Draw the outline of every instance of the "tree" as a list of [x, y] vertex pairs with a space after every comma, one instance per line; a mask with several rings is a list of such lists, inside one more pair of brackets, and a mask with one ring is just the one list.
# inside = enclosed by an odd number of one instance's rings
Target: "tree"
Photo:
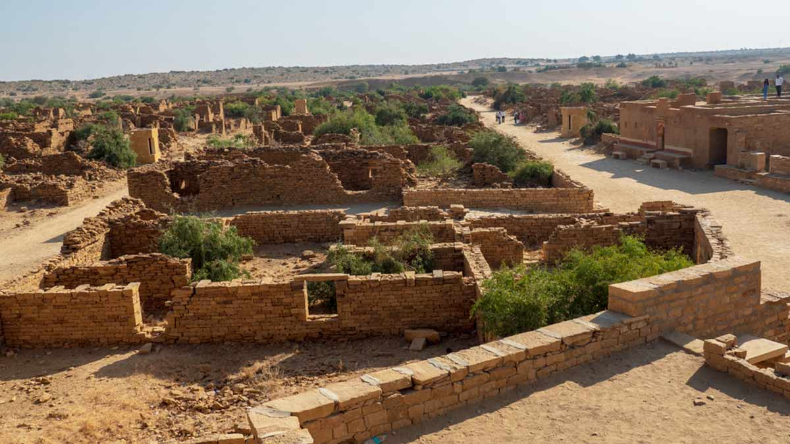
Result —
[[593, 56], [593, 61], [599, 63], [602, 61], [602, 60], [601, 56], [597, 55]]
[[578, 59], [579, 64], [580, 63], [585, 63], [590, 61], [589, 57], [585, 56], [583, 56]]
[[628, 61], [633, 61], [637, 59], [637, 56], [635, 54], [631, 53], [629, 53], [626, 57]]
[[615, 56], [615, 60], [619, 60], [618, 61], [623, 59], [625, 57], [621, 54], [619, 54]]
[[119, 129], [115, 128], [109, 128], [102, 126], [98, 126], [93, 129], [94, 138], [91, 149], [87, 157], [94, 160], [102, 160], [115, 167], [126, 169], [135, 166], [136, 162], [136, 154], [130, 147], [129, 141]]
[[477, 88], [484, 87], [488, 86], [490, 82], [488, 78], [483, 76], [479, 76], [481, 77], [476, 77], [472, 82], [472, 86], [476, 87]]

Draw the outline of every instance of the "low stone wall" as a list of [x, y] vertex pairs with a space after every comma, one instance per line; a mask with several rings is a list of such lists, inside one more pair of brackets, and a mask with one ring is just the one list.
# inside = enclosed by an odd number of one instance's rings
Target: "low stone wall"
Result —
[[109, 284], [99, 287], [80, 286], [76, 289], [69, 290], [57, 287], [44, 291], [11, 294], [6, 296], [0, 296], [0, 317], [3, 326], [6, 344], [12, 347], [54, 347], [72, 345], [101, 345], [131, 343], [138, 343], [145, 339], [141, 331], [142, 321], [139, 297], [139, 283], [133, 283], [123, 286]]
[[10, 188], [0, 189], [0, 209], [4, 209], [8, 207], [13, 201], [13, 195], [12, 193], [13, 189], [9, 187]]
[[408, 231], [424, 226], [428, 227], [433, 235], [433, 242], [438, 243], [455, 242], [459, 236], [456, 232], [456, 228], [452, 220], [437, 222], [379, 222], [369, 223], [355, 219], [347, 219], [340, 224], [343, 231], [343, 242], [348, 245], [354, 245], [363, 246], [367, 245], [370, 240], [375, 237], [382, 243], [387, 244]]
[[62, 286], [68, 289], [73, 289], [83, 285], [99, 286], [111, 283], [115, 284], [124, 285], [136, 282], [140, 283], [139, 292], [141, 305], [146, 314], [165, 311], [165, 303], [170, 297], [170, 292], [174, 289], [183, 287], [189, 284], [191, 277], [191, 259], [177, 259], [157, 253], [154, 254], [124, 256], [108, 261], [102, 261], [86, 265], [79, 265], [67, 267], [59, 267], [44, 276], [42, 283], [45, 288]]
[[[615, 352], [636, 346], [658, 337], [647, 317], [633, 318], [607, 311], [499, 340], [442, 356], [380, 371], [285, 398], [270, 401], [249, 411], [248, 417], [254, 435], [259, 438], [267, 434], [280, 434], [296, 437], [298, 430], [307, 430], [316, 444], [344, 442], [362, 442], [370, 437], [391, 432], [507, 392], [521, 385], [532, 383], [556, 372], [599, 359]], [[289, 444], [301, 442], [295, 439], [281, 441]]]
[[403, 195], [403, 202], [405, 206], [414, 206], [437, 205], [443, 208], [448, 208], [454, 204], [462, 205], [468, 208], [510, 209], [533, 212], [548, 213], [582, 213], [594, 211], [593, 190], [585, 188], [537, 188], [535, 189], [460, 189], [404, 190]]
[[429, 221], [443, 221], [450, 219], [461, 217], [465, 214], [465, 210], [462, 206], [446, 211], [434, 206], [429, 206], [425, 207], [401, 207], [388, 209], [385, 214], [373, 213], [364, 215], [364, 219], [371, 222], [393, 222], [404, 221], [408, 222]]
[[695, 237], [692, 257], [698, 265], [699, 264], [725, 259], [733, 254], [723, 234], [721, 224], [712, 218], [706, 213], [699, 213], [695, 215], [694, 236]]
[[[463, 278], [462, 273], [437, 271], [432, 274], [415, 275], [409, 272], [397, 275], [350, 276], [346, 275], [306, 275], [289, 282], [269, 284], [244, 282], [212, 283], [205, 281], [173, 292], [172, 309], [167, 318], [168, 324], [165, 334], [168, 341], [183, 343], [231, 342], [257, 342], [295, 340], [323, 337], [364, 337], [380, 335], [398, 335], [409, 328], [430, 328], [447, 332], [469, 331], [474, 328], [474, 321], [469, 319], [469, 312], [475, 297], [474, 281]], [[331, 281], [335, 283], [337, 298], [337, 315], [308, 316], [306, 280]]]
[[699, 338], [709, 338], [731, 332], [738, 334], [748, 333], [780, 342], [787, 342], [790, 323], [788, 319], [788, 295], [761, 294], [761, 281], [760, 262], [736, 257], [726, 259], [652, 277], [613, 285], [609, 289], [609, 309], [633, 316], [650, 316], [651, 320], [662, 333], [677, 330]]
[[776, 174], [773, 173], [769, 174], [762, 174], [758, 175], [755, 183], [758, 187], [786, 193], [790, 193], [790, 176], [785, 174]]
[[492, 269], [499, 269], [502, 265], [513, 266], [523, 263], [524, 255], [524, 245], [513, 236], [510, 236], [504, 228], [473, 229], [470, 233], [470, 242], [474, 245], [479, 245], [484, 258]]
[[258, 244], [274, 244], [294, 242], [332, 242], [340, 240], [343, 233], [340, 227], [340, 222], [347, 216], [343, 210], [318, 210], [316, 211], [291, 211], [249, 212], [226, 220], [228, 224], [237, 228], [240, 235], [252, 238]]
[[747, 383], [776, 393], [790, 399], [790, 375], [785, 372], [780, 372], [771, 366], [759, 366], [752, 364], [742, 357], [738, 356], [738, 349], [730, 343], [736, 338], [732, 335], [726, 335], [720, 338], [705, 340], [703, 352], [706, 364], [711, 367], [721, 372], [727, 373]]
[[503, 172], [496, 166], [485, 163], [476, 163], [472, 165], [473, 177], [472, 184], [477, 187], [489, 187], [512, 188], [513, 184], [513, 179]]
[[574, 180], [568, 175], [561, 170], [555, 169], [552, 175], [552, 187], [557, 188], [579, 188], [581, 189], [586, 188], [582, 183]]
[[790, 157], [786, 156], [776, 155], [771, 155], [769, 158], [769, 172], [773, 174], [784, 175], [790, 175]]

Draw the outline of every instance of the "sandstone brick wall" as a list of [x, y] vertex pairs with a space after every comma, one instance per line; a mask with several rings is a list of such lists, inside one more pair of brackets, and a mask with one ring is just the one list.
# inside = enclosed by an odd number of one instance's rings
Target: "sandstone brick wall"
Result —
[[456, 242], [454, 243], [440, 243], [431, 245], [431, 251], [433, 255], [434, 268], [440, 270], [447, 271], [464, 272], [464, 244], [460, 242]]
[[566, 254], [573, 249], [588, 250], [595, 246], [609, 246], [619, 244], [620, 238], [629, 230], [624, 230], [624, 227], [616, 225], [599, 225], [579, 223], [573, 225], [557, 227], [549, 239], [544, 242], [542, 246], [542, 256], [543, 260], [549, 263], [553, 263], [561, 261]]
[[13, 347], [54, 347], [70, 345], [103, 345], [140, 342], [145, 339], [141, 332], [142, 321], [139, 297], [139, 284], [134, 283], [123, 286], [109, 284], [99, 287], [81, 286], [70, 291], [58, 286], [45, 291], [14, 293], [0, 297], [0, 316], [4, 330], [6, 345]]
[[343, 241], [345, 244], [363, 246], [367, 245], [370, 240], [375, 237], [383, 243], [387, 244], [410, 230], [416, 229], [422, 226], [428, 227], [433, 235], [433, 242], [438, 243], [455, 242], [459, 236], [452, 220], [437, 222], [376, 222], [370, 223], [353, 219], [348, 219], [340, 224], [343, 231]]
[[717, 262], [712, 262], [657, 276], [613, 285], [609, 289], [609, 309], [633, 316], [650, 316], [652, 322], [663, 332], [677, 330], [699, 338], [709, 338], [730, 332], [738, 334], [747, 333], [786, 343], [789, 329], [787, 298], [761, 293], [760, 262], [732, 257]]
[[499, 269], [502, 265], [511, 266], [522, 264], [524, 257], [524, 246], [515, 236], [510, 236], [504, 228], [488, 228], [484, 229], [478, 229], [470, 231], [470, 242], [474, 245], [479, 245], [485, 259], [492, 269]]
[[722, 232], [722, 227], [720, 223], [709, 216], [709, 214], [703, 212], [695, 215], [694, 237], [695, 236], [692, 258], [699, 264], [725, 259], [732, 255], [730, 247]]
[[721, 372], [727, 373], [747, 383], [778, 394], [790, 399], [790, 375], [777, 371], [772, 365], [755, 365], [750, 363], [742, 357], [738, 357], [736, 353], [737, 348], [728, 345], [716, 339], [705, 340], [704, 351], [704, 357], [707, 365]]
[[555, 169], [552, 175], [552, 187], [557, 188], [586, 188], [583, 184], [570, 178], [570, 176], [565, 173], [561, 170]]
[[408, 206], [420, 206], [435, 205], [446, 208], [454, 204], [462, 205], [468, 208], [500, 208], [545, 213], [583, 213], [592, 211], [594, 207], [593, 196], [593, 191], [585, 188], [550, 188], [546, 189], [465, 189], [403, 190], [403, 205]]
[[790, 157], [778, 155], [771, 155], [770, 158], [770, 173], [775, 174], [786, 175], [790, 175]]
[[[468, 314], [475, 297], [474, 282], [463, 278], [461, 273], [436, 271], [432, 274], [417, 275], [408, 272], [400, 275], [382, 275], [360, 276], [332, 275], [324, 279], [319, 275], [311, 275], [289, 282], [269, 284], [247, 282], [211, 283], [205, 281], [173, 292], [172, 311], [167, 315], [168, 325], [165, 334], [169, 341], [184, 343], [227, 342], [256, 342], [294, 340], [322, 337], [361, 337], [381, 335], [396, 335], [409, 328], [432, 328], [442, 331], [469, 331], [475, 327]], [[306, 279], [335, 281], [337, 297], [337, 316], [308, 316]]]
[[472, 184], [477, 187], [489, 187], [512, 188], [513, 184], [513, 179], [503, 172], [496, 166], [485, 163], [476, 163], [472, 165], [473, 177]]
[[102, 261], [86, 265], [60, 267], [44, 276], [42, 283], [45, 288], [62, 286], [68, 289], [73, 289], [86, 284], [93, 286], [99, 286], [111, 283], [120, 285], [124, 285], [136, 282], [140, 283], [139, 292], [140, 302], [145, 313], [150, 314], [166, 310], [164, 302], [170, 299], [170, 292], [174, 289], [183, 287], [189, 284], [191, 277], [191, 260], [171, 258], [162, 254], [124, 256], [108, 261]]
[[56, 206], [68, 206], [73, 205], [89, 197], [92, 191], [89, 183], [83, 177], [69, 176], [49, 176], [37, 173], [10, 175], [0, 174], [0, 188], [12, 188], [15, 201], [22, 201], [39, 200]]
[[237, 228], [240, 235], [253, 238], [257, 244], [271, 244], [295, 242], [334, 242], [340, 240], [342, 236], [340, 224], [346, 217], [345, 212], [341, 210], [318, 210], [314, 211], [290, 211], [250, 212], [228, 219], [228, 224]]
[[13, 202], [13, 197], [12, 193], [13, 189], [9, 187], [10, 188], [0, 189], [0, 209], [4, 209]]
[[385, 214], [376, 213], [366, 214], [363, 217], [371, 222], [393, 222], [404, 221], [408, 222], [427, 221], [443, 221], [454, 218], [452, 214], [435, 206], [427, 206], [423, 207], [401, 207], [388, 209]]
[[261, 436], [265, 433], [293, 433], [299, 429], [307, 429], [316, 444], [343, 442], [361, 442], [370, 437], [391, 432], [510, 391], [518, 386], [535, 382], [556, 372], [602, 358], [615, 352], [642, 344], [657, 337], [647, 317], [633, 318], [607, 311], [510, 337], [434, 358], [384, 370], [269, 402], [251, 410], [248, 415], [254, 435]]
[[577, 215], [561, 214], [557, 215], [541, 214], [535, 215], [507, 215], [485, 216], [467, 220], [468, 226], [472, 229], [490, 228], [501, 227], [506, 229], [508, 234], [516, 236], [521, 242], [527, 246], [533, 246], [538, 245], [547, 240], [553, 231], [560, 225], [570, 225], [575, 223], [579, 220]]

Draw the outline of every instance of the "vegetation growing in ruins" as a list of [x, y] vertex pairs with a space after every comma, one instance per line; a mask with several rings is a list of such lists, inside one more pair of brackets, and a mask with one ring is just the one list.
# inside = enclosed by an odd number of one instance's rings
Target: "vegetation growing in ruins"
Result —
[[527, 97], [523, 89], [519, 85], [511, 84], [505, 88], [494, 90], [494, 101], [493, 105], [494, 109], [500, 110], [504, 104], [515, 104], [527, 101]]
[[14, 112], [3, 112], [5, 113], [0, 113], [0, 120], [13, 120], [17, 118], [19, 116]]
[[353, 275], [366, 275], [377, 272], [387, 274], [400, 273], [404, 271], [413, 271], [417, 273], [425, 273], [433, 270], [433, 254], [429, 248], [433, 242], [433, 236], [427, 225], [421, 225], [405, 232], [392, 241], [389, 245], [382, 244], [377, 238], [371, 239], [368, 244], [372, 251], [368, 254], [357, 254], [350, 251], [343, 245], [337, 245], [327, 256], [328, 261], [334, 266], [337, 272]]
[[1, 153], [0, 155], [0, 169], [2, 169], [5, 165], [5, 158]]
[[121, 130], [98, 125], [94, 127], [91, 133], [94, 136], [91, 149], [88, 153], [87, 158], [95, 160], [102, 160], [112, 166], [125, 169], [135, 166], [137, 154], [131, 149], [130, 143]]
[[211, 148], [237, 148], [254, 147], [256, 144], [253, 137], [242, 134], [237, 134], [232, 137], [224, 138], [214, 135], [208, 137], [207, 142], [207, 146]]
[[580, 135], [586, 145], [592, 145], [597, 144], [601, 139], [602, 134], [608, 133], [611, 134], [619, 134], [619, 128], [615, 122], [609, 119], [598, 119], [593, 112], [588, 115], [588, 123], [580, 129]]
[[239, 266], [242, 256], [252, 254], [254, 243], [252, 239], [238, 235], [236, 227], [225, 227], [219, 222], [196, 216], [183, 216], [177, 215], [171, 224], [163, 234], [159, 242], [159, 252], [177, 258], [188, 258], [192, 259], [193, 281], [208, 279], [214, 281], [227, 281], [238, 278], [244, 275]]
[[590, 83], [582, 83], [578, 90], [566, 89], [562, 91], [560, 99], [560, 105], [566, 105], [589, 104], [596, 102], [598, 99], [594, 84]]
[[481, 131], [474, 134], [468, 145], [473, 149], [473, 163], [486, 163], [497, 166], [500, 170], [506, 173], [513, 171], [525, 157], [525, 153], [513, 137], [504, 135], [493, 131]]
[[187, 106], [180, 109], [175, 110], [174, 127], [176, 131], [183, 132], [189, 131], [193, 129], [194, 125], [194, 106]]
[[480, 76], [472, 80], [471, 84], [476, 88], [482, 88], [488, 86], [490, 82], [488, 78], [484, 76]]
[[547, 161], [537, 160], [539, 161], [524, 161], [519, 163], [515, 170], [511, 171], [509, 175], [514, 181], [514, 186], [519, 187], [531, 187], [540, 186], [547, 187], [551, 186], [552, 178], [554, 170], [553, 164]]
[[436, 119], [436, 122], [441, 125], [456, 126], [462, 126], [470, 123], [474, 123], [478, 120], [474, 113], [459, 105], [452, 104], [448, 107], [447, 112]]
[[429, 112], [429, 109], [427, 105], [418, 103], [407, 102], [405, 103], [401, 103], [401, 105], [408, 116], [412, 118], [421, 118]]
[[419, 97], [423, 99], [445, 100], [456, 101], [464, 97], [466, 95], [457, 88], [445, 85], [441, 85], [426, 87], [417, 90]]
[[385, 101], [378, 105], [375, 112], [375, 123], [380, 126], [395, 125], [405, 125], [408, 117], [404, 109], [393, 102]]
[[523, 264], [512, 268], [504, 267], [483, 283], [484, 294], [473, 306], [472, 315], [480, 317], [482, 327], [486, 332], [502, 337], [536, 329], [551, 324], [598, 312], [608, 307], [608, 285], [647, 277], [692, 266], [692, 260], [677, 249], [665, 251], [650, 251], [640, 239], [630, 236], [623, 236], [619, 245], [604, 247], [596, 246], [589, 252], [574, 250], [568, 253], [563, 262], [555, 268], [540, 266], [527, 268]]
[[790, 64], [782, 64], [778, 69], [776, 73], [779, 75], [785, 75], [790, 74]]
[[429, 159], [417, 165], [417, 170], [420, 174], [445, 180], [454, 175], [463, 165], [456, 157], [453, 152], [449, 150], [446, 146], [440, 145], [431, 148], [430, 152]]
[[653, 75], [642, 81], [641, 84], [646, 87], [655, 88], [663, 88], [668, 85], [667, 81], [663, 79], [656, 75]]
[[376, 118], [363, 109], [357, 109], [334, 112], [327, 121], [317, 127], [314, 133], [316, 137], [326, 134], [341, 134], [350, 135], [352, 129], [357, 129], [361, 136], [361, 143], [365, 145], [388, 144], [411, 144], [419, 142], [411, 130], [405, 123], [380, 126], [376, 123]]

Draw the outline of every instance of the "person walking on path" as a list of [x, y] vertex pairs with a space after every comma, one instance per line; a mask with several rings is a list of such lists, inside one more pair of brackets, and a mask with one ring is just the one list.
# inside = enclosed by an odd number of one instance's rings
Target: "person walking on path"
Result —
[[500, 111], [497, 111], [495, 115], [496, 117], [497, 124], [500, 124]]
[[763, 85], [763, 94], [764, 100], [767, 100], [768, 90], [769, 92], [770, 81], [767, 79], [765, 79]]
[[784, 81], [783, 76], [782, 78], [781, 74], [777, 74], [775, 82], [776, 89], [778, 98], [781, 98], [782, 94], [782, 88]]

